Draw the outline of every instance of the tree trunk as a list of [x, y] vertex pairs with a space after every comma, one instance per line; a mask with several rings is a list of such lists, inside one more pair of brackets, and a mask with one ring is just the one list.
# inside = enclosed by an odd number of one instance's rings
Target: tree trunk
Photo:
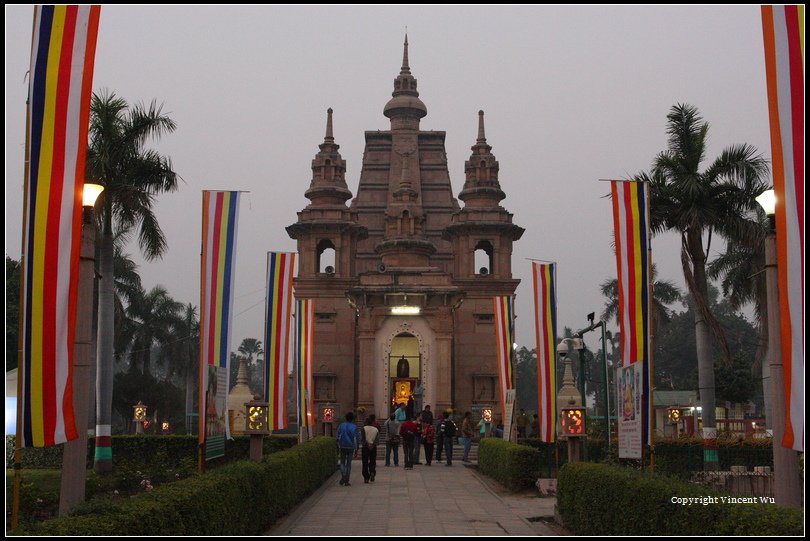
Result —
[[[701, 412], [703, 425], [704, 453], [704, 470], [718, 470], [718, 460], [716, 434], [714, 360], [712, 355], [711, 340], [711, 331], [704, 315], [703, 310], [697, 305], [694, 310], [695, 316], [695, 330]], [[702, 238], [699, 231], [690, 230], [687, 234], [688, 252], [691, 260], [693, 281], [687, 280], [695, 303], [707, 304], [708, 292], [706, 270], [706, 258], [702, 244]]]
[[96, 395], [96, 429], [94, 470], [99, 473], [112, 471], [111, 426], [113, 381], [114, 345], [114, 297], [115, 291], [113, 263], [114, 251], [110, 205], [105, 205], [104, 220], [100, 257], [100, 268], [98, 318]]

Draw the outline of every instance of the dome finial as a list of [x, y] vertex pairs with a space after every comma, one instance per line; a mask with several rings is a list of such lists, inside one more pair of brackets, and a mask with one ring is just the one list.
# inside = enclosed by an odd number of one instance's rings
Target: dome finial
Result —
[[401, 70], [401, 74], [409, 74], [410, 72], [408, 56], [408, 47], [407, 28], [404, 41], [403, 58]]
[[325, 138], [324, 137], [325, 142], [334, 142], [332, 117], [333, 109], [328, 107], [327, 114], [327, 120]]
[[478, 132], [477, 143], [486, 143], [485, 131], [484, 120], [484, 111], [480, 109], [478, 113], [479, 115], [479, 121]]

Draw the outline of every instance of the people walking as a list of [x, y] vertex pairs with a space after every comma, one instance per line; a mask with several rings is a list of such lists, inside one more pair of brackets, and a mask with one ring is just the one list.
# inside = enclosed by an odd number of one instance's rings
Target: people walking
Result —
[[425, 452], [426, 465], [431, 466], [433, 455], [435, 435], [435, 430], [432, 423], [428, 423], [422, 422], [422, 432], [421, 437]]
[[413, 469], [413, 447], [418, 429], [414, 420], [408, 419], [400, 425], [400, 433], [403, 449], [404, 461], [405, 459], [404, 469]]
[[400, 403], [394, 412], [395, 417], [398, 422], [403, 423], [407, 418], [406, 407], [404, 403]]
[[472, 413], [468, 410], [464, 415], [461, 428], [461, 433], [464, 440], [463, 447], [462, 463], [468, 463], [469, 454], [473, 438], [475, 434], [471, 423]]
[[450, 412], [445, 412], [443, 421], [440, 430], [443, 435], [443, 438], [446, 456], [446, 466], [452, 466], [453, 446], [453, 442], [457, 430], [455, 424], [450, 417]]
[[436, 462], [441, 462], [442, 458], [442, 454], [444, 446], [444, 442], [443, 435], [441, 431], [441, 420], [437, 420], [434, 424], [435, 438], [435, 444], [436, 454], [435, 458]]
[[421, 446], [422, 440], [421, 436], [422, 430], [422, 423], [421, 418], [417, 417], [415, 421], [417, 428], [414, 441], [413, 449], [412, 464], [422, 464], [420, 460]]
[[365, 483], [374, 482], [376, 474], [377, 439], [379, 432], [378, 428], [374, 426], [375, 418], [373, 415], [366, 419], [365, 425], [361, 431], [362, 448], [361, 450], [362, 472]]
[[341, 477], [340, 485], [346, 486], [350, 486], [351, 463], [353, 458], [356, 454], [359, 446], [359, 432], [357, 427], [354, 423], [354, 412], [348, 412], [345, 417], [345, 421], [338, 426], [336, 437], [337, 445], [339, 449]]
[[386, 448], [385, 463], [385, 467], [390, 466], [391, 462], [390, 462], [392, 451], [393, 453], [394, 467], [398, 466], [400, 440], [399, 429], [400, 423], [396, 421], [396, 417], [392, 414], [385, 422], [385, 426], [387, 434]]

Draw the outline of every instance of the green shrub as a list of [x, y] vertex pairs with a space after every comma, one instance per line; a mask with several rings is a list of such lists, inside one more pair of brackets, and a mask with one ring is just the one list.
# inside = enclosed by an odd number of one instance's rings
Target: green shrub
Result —
[[35, 535], [249, 535], [261, 533], [323, 483], [337, 468], [337, 456], [334, 438], [321, 437], [293, 448], [266, 456], [262, 462], [238, 461], [190, 478], [159, 486], [149, 492], [133, 497], [86, 504], [70, 516], [21, 527], [16, 533]]
[[[564, 466], [559, 472], [557, 491], [557, 506], [565, 527], [578, 535], [675, 535], [679, 536], [734, 535], [801, 535], [803, 531], [803, 510], [789, 509], [766, 503], [748, 504], [723, 503], [718, 499], [727, 496], [698, 486], [662, 476], [604, 464], [578, 463]], [[673, 503], [673, 498], [704, 498], [708, 496], [718, 498], [717, 503], [685, 505]]]
[[[675, 439], [655, 440], [655, 471], [674, 477], [689, 479], [694, 472], [703, 470], [703, 440], [699, 438], [679, 438]], [[732, 438], [718, 441], [718, 456], [721, 470], [729, 470], [732, 465], [745, 465], [748, 471], [752, 471], [754, 466], [768, 466], [773, 467], [773, 448], [771, 439], [747, 439]]]
[[[192, 471], [196, 468], [198, 445], [197, 436], [189, 435], [117, 435], [112, 437], [113, 461], [116, 468], [121, 468], [144, 471], [155, 478], [170, 469]], [[50, 468], [61, 469], [63, 444], [49, 447], [24, 449], [22, 453], [22, 467], [37, 469]], [[226, 440], [225, 449], [225, 457], [211, 461], [213, 466], [247, 458], [249, 454], [249, 436], [236, 436], [231, 440]], [[268, 454], [292, 447], [297, 443], [297, 436], [266, 436], [263, 441], [264, 454]], [[6, 436], [6, 455], [7, 467], [12, 467], [15, 436]], [[88, 468], [92, 467], [94, 454], [95, 439], [91, 437], [88, 441]]]
[[478, 468], [481, 473], [490, 476], [509, 489], [514, 491], [533, 486], [539, 476], [538, 467], [540, 460], [540, 452], [530, 447], [506, 441], [496, 438], [483, 438], [479, 444], [478, 455]]

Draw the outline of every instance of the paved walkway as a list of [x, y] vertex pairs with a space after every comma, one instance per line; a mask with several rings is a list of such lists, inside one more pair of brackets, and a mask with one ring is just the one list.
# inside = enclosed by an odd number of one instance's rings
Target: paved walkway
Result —
[[339, 486], [339, 471], [334, 474], [321, 488], [269, 531], [266, 535], [444, 535], [565, 535], [564, 531], [543, 522], [530, 522], [527, 518], [552, 517], [555, 499], [509, 494], [496, 483], [459, 463], [447, 468], [444, 464], [417, 465], [411, 470], [378, 464], [375, 483], [365, 484], [362, 479], [360, 461], [353, 461], [350, 487]]

